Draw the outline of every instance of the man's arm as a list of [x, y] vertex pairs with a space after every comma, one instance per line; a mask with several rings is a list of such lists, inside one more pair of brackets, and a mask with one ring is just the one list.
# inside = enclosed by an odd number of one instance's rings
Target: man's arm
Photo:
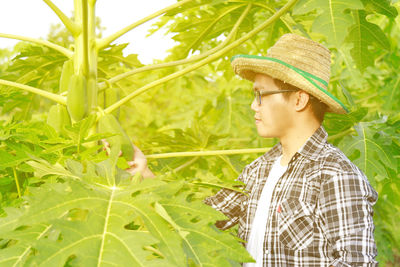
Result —
[[[214, 195], [209, 197], [204, 200], [204, 203], [210, 206], [226, 215], [230, 219], [222, 221], [218, 221], [216, 224], [217, 227], [223, 230], [227, 229], [233, 226], [238, 223], [240, 217], [246, 210], [245, 204], [248, 196], [243, 193], [236, 191], [224, 188], [219, 191]], [[247, 165], [237, 179], [237, 180], [247, 184], [250, 170], [249, 165]]]
[[375, 258], [377, 254], [377, 250], [373, 234], [374, 230], [373, 217], [373, 206], [377, 199], [377, 194], [368, 182], [364, 175], [361, 173], [336, 173], [322, 183], [319, 201], [320, 216], [322, 217], [323, 226], [325, 235], [333, 248], [333, 254], [335, 258], [330, 264], [332, 266], [377, 266], [377, 262]]
[[222, 221], [217, 221], [216, 226], [220, 229], [224, 230], [229, 228], [233, 226], [238, 223], [240, 217], [243, 211], [243, 203], [247, 197], [242, 193], [228, 189], [221, 189], [218, 193], [212, 196], [205, 199], [204, 203], [210, 206], [226, 215], [230, 219]]

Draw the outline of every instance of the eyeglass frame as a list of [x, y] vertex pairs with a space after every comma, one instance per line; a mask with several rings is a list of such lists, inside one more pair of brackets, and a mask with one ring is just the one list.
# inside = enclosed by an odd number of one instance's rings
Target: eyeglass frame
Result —
[[258, 99], [258, 105], [260, 106], [262, 104], [261, 99], [262, 96], [270, 95], [279, 93], [292, 92], [296, 92], [299, 90], [292, 90], [286, 89], [288, 90], [278, 90], [270, 91], [264, 90], [266, 91], [253, 90], [254, 96], [257, 101], [257, 97]]

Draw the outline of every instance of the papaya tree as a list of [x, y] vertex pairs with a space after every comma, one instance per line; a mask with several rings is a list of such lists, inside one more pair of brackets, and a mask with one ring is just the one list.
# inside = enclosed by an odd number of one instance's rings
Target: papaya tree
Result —
[[[2, 202], [0, 263], [5, 266], [41, 265], [46, 266], [102, 266], [106, 265], [159, 266], [235, 266], [252, 259], [234, 235], [235, 229], [223, 232], [215, 228], [214, 222], [225, 217], [202, 203], [202, 199], [222, 187], [240, 190], [235, 179], [244, 165], [272, 146], [277, 140], [259, 140], [251, 122], [249, 82], [233, 78], [229, 58], [238, 53], [263, 54], [283, 33], [292, 32], [311, 37], [331, 48], [333, 63], [330, 87], [351, 110], [348, 116], [329, 115], [324, 124], [330, 135], [330, 141], [341, 148], [366, 174], [381, 196], [376, 206], [375, 222], [380, 262], [394, 263], [399, 254], [399, 229], [393, 215], [400, 215], [400, 207], [396, 200], [400, 195], [399, 173], [400, 119], [396, 111], [399, 107], [399, 84], [396, 70], [399, 60], [398, 38], [400, 34], [398, 13], [399, 3], [370, 0], [352, 0], [345, 3], [339, 1], [307, 0], [256, 1], [238, 0], [231, 1], [183, 0], [156, 12], [106, 37], [100, 37], [96, 27], [95, 0], [74, 0], [74, 13], [71, 19], [49, 0], [43, 0], [58, 16], [72, 38], [72, 44], [1, 33], [0, 37], [18, 39], [29, 43], [20, 44], [17, 54], [0, 75], [2, 113], [6, 115], [1, 125], [1, 158], [0, 165]], [[173, 33], [177, 44], [165, 60], [144, 66], [135, 55], [122, 56], [126, 44], [113, 44], [118, 38], [146, 22], [157, 18], [153, 31], [164, 28]], [[141, 180], [140, 174], [132, 176], [124, 170], [133, 156], [132, 140], [144, 150], [158, 178]], [[109, 141], [110, 149], [104, 152], [101, 138]]]

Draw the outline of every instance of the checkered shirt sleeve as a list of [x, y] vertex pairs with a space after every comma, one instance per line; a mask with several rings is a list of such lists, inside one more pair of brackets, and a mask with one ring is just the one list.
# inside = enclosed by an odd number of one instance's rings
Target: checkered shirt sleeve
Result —
[[331, 159], [329, 166], [324, 171], [326, 179], [322, 184], [318, 200], [317, 215], [320, 219], [321, 224], [321, 228], [328, 242], [332, 247], [335, 259], [329, 264], [333, 266], [378, 266], [374, 258], [377, 254], [377, 250], [374, 239], [373, 206], [376, 202], [378, 195], [369, 184], [367, 179], [362, 172], [354, 168], [349, 164], [338, 159], [334, 160]]
[[[211, 206], [215, 209], [221, 212], [229, 218], [223, 221], [218, 221], [216, 224], [217, 227], [223, 230], [227, 229], [233, 226], [238, 223], [240, 217], [244, 211], [243, 204], [246, 200], [248, 196], [243, 193], [225, 188], [219, 191], [214, 195], [209, 197], [204, 200], [204, 203]], [[244, 182], [248, 174], [249, 167], [246, 167], [242, 172], [237, 179], [239, 181]]]

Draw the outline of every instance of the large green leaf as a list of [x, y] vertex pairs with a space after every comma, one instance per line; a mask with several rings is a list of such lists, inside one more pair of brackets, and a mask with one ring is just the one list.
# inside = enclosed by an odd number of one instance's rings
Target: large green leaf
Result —
[[368, 66], [372, 66], [374, 63], [374, 58], [378, 55], [370, 50], [372, 45], [385, 50], [390, 50], [390, 44], [384, 32], [375, 24], [368, 22], [365, 18], [367, 14], [363, 11], [354, 11], [352, 12], [355, 23], [349, 30], [349, 34], [347, 40], [353, 44], [351, 51], [352, 56], [355, 61], [358, 68], [362, 71]]
[[365, 7], [366, 11], [372, 12], [376, 12], [384, 15], [390, 18], [395, 18], [398, 14], [398, 13], [395, 7], [391, 5], [390, 0], [361, 0], [363, 3]]
[[[339, 146], [343, 151], [366, 175], [372, 184], [375, 186], [378, 181], [390, 176], [388, 169], [396, 170], [396, 161], [392, 156], [394, 152], [392, 147], [390, 146], [392, 141], [391, 138], [372, 123], [361, 122], [354, 126], [358, 136], [346, 136]], [[381, 126], [380, 122], [376, 121], [376, 124]]]
[[[59, 175], [64, 181], [63, 183], [45, 184], [38, 188], [30, 188], [31, 195], [21, 209], [5, 209], [8, 216], [0, 220], [0, 237], [9, 242], [0, 252], [0, 263], [4, 266], [34, 265], [43, 266], [62, 266], [66, 263], [81, 266], [106, 266], [110, 265], [125, 266], [186, 266], [187, 262], [185, 255], [202, 266], [218, 266], [222, 262], [226, 265], [229, 259], [236, 261], [248, 260], [247, 252], [237, 240], [228, 234], [215, 229], [212, 225], [216, 219], [225, 217], [201, 202], [193, 203], [187, 201], [187, 195], [178, 195], [184, 183], [180, 182], [167, 184], [157, 179], [146, 180], [140, 183], [131, 182], [125, 172], [112, 172], [116, 162], [108, 160], [98, 163], [88, 163], [86, 170], [77, 161], [69, 161], [67, 169], [60, 166], [52, 166], [42, 161], [31, 164], [40, 176], [50, 175]], [[161, 212], [159, 201], [168, 211], [172, 219]], [[175, 227], [175, 221], [183, 227], [188, 236]], [[119, 184], [114, 185], [113, 180], [120, 180]], [[69, 181], [69, 177], [76, 179]]]
[[[70, 258], [75, 258], [83, 266], [102, 266], [111, 264], [137, 266], [159, 266], [160, 258], [149, 261], [146, 259], [152, 255], [152, 250], [144, 248], [159, 243], [161, 252], [166, 258], [164, 264], [171, 262], [171, 266], [183, 266], [183, 253], [180, 247], [179, 241], [169, 229], [166, 223], [152, 211], [148, 201], [132, 198], [132, 194], [145, 186], [112, 187], [88, 186], [75, 182], [63, 183], [44, 186], [38, 190], [33, 190], [34, 196], [29, 201], [29, 207], [16, 219], [3, 219], [1, 223], [1, 230], [11, 225], [16, 229], [12, 233], [2, 233], [2, 237], [17, 240], [19, 245], [26, 243], [26, 247], [31, 246], [39, 252], [35, 257], [30, 257], [29, 261], [34, 262], [42, 266], [62, 266]], [[160, 241], [154, 238], [148, 231], [141, 230], [130, 230], [125, 227], [135, 219], [144, 221], [152, 231], [159, 231]], [[21, 234], [34, 236], [37, 226], [42, 224], [51, 225], [50, 229], [39, 238], [30, 238], [26, 240], [20, 238]], [[22, 256], [17, 249], [14, 255], [7, 248], [0, 252], [4, 261]], [[49, 238], [49, 232], [56, 232], [60, 234], [54, 239]], [[26, 225], [26, 229], [21, 230], [17, 228]], [[159, 185], [155, 181], [152, 185]]]
[[[224, 219], [224, 216], [212, 209], [204, 209], [202, 202], [193, 202], [189, 204], [183, 197], [179, 199], [165, 200], [156, 204], [156, 211], [175, 228], [183, 240], [183, 244], [186, 249], [187, 253], [194, 263], [200, 266], [229, 266], [228, 258], [241, 262], [252, 261], [252, 258], [247, 255], [245, 248], [236, 242], [232, 242], [232, 237], [223, 234], [215, 229], [210, 229], [208, 225], [209, 221], [217, 218]], [[216, 251], [213, 244], [217, 244], [218, 248]], [[243, 251], [240, 253], [237, 251]]]
[[327, 41], [337, 47], [340, 47], [348, 33], [348, 28], [354, 24], [354, 22], [349, 11], [351, 9], [363, 9], [363, 3], [359, 0], [350, 0], [346, 1], [336, 0], [301, 0], [295, 5], [293, 13], [296, 15], [304, 14], [317, 9], [318, 14], [312, 26], [313, 31], [320, 33], [327, 37]]

